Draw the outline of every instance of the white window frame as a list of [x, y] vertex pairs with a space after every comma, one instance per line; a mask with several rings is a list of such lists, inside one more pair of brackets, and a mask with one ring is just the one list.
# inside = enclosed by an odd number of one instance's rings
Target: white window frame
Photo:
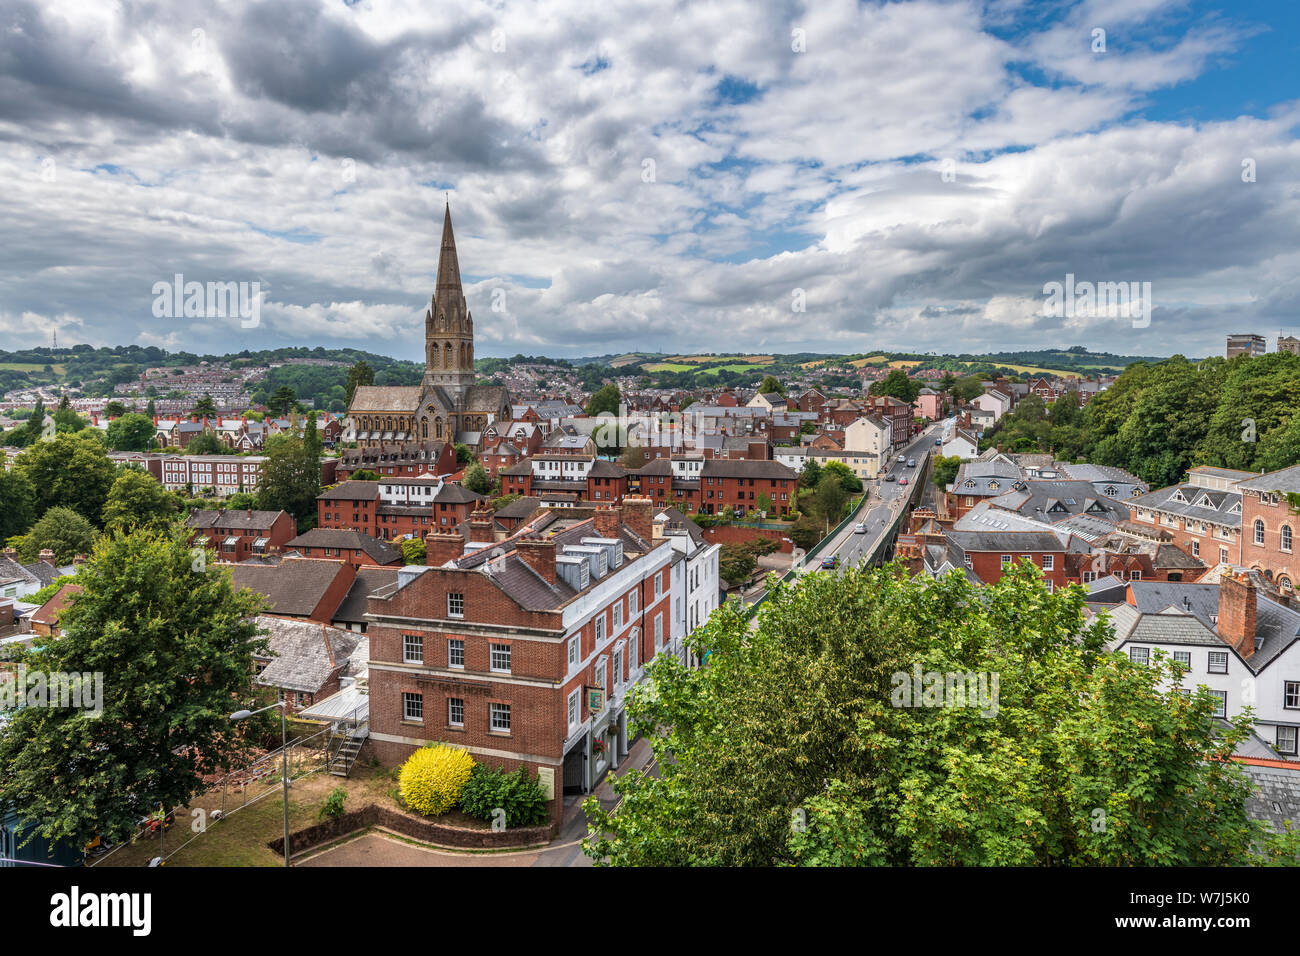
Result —
[[1300, 681], [1283, 681], [1283, 709], [1300, 709]]
[[1042, 568], [1047, 571], [1054, 570], [1054, 555], [1048, 554], [1044, 554], [1042, 557]]
[[[511, 673], [512, 656], [511, 645], [491, 643], [489, 647], [489, 656], [490, 672], [495, 673]], [[504, 664], [499, 663], [499, 658], [504, 658]]]
[[1219, 701], [1219, 706], [1212, 712], [1211, 716], [1226, 718], [1227, 691], [1223, 691], [1210, 689], [1210, 693]]
[[489, 729], [495, 733], [509, 734], [511, 730], [511, 704], [492, 702], [489, 706]]
[[[1280, 754], [1296, 755], [1300, 746], [1300, 727], [1279, 725], [1276, 727], [1275, 746]], [[1289, 737], [1289, 745], [1284, 741], [1284, 737]]]
[[[1227, 674], [1229, 666], [1229, 656], [1227, 651], [1208, 651], [1207, 673], [1216, 674]], [[1221, 663], [1221, 667], [1215, 665]]]
[[573, 691], [568, 695], [566, 704], [567, 716], [567, 726], [571, 731], [581, 723], [581, 687]]
[[464, 596], [462, 592], [448, 592], [447, 597], [447, 614], [449, 618], [454, 618], [459, 619], [464, 617]]
[[1191, 668], [1191, 651], [1173, 651], [1172, 656], [1173, 660], [1184, 665], [1190, 674]]
[[1138, 646], [1130, 646], [1129, 651], [1130, 662], [1146, 665], [1150, 663], [1150, 648]]
[[[463, 638], [448, 638], [447, 646], [448, 658], [448, 667], [452, 669], [465, 669], [465, 642]], [[455, 662], [458, 655], [459, 663]]]
[[[448, 697], [448, 709], [447, 713], [449, 726], [454, 727], [464, 727], [464, 699], [460, 698]], [[460, 716], [459, 722], [455, 718], [456, 704], [459, 704]]]
[[408, 634], [403, 634], [403, 663], [414, 664], [422, 664], [424, 660], [424, 639], [422, 635]]
[[574, 635], [567, 641], [567, 665], [569, 672], [578, 664], [580, 655], [580, 636]]
[[[410, 722], [414, 722], [423, 723], [423, 695], [415, 692], [403, 692], [402, 697], [403, 711], [403, 720]], [[418, 711], [418, 715], [413, 716], [412, 711]]]

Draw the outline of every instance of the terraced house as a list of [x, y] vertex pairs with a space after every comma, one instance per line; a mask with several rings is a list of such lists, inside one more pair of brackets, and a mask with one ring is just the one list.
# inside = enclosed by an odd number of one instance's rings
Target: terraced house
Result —
[[1241, 557], [1242, 493], [1237, 486], [1240, 481], [1254, 477], [1251, 473], [1206, 466], [1189, 469], [1188, 482], [1149, 492], [1125, 501], [1135, 523], [1153, 525], [1170, 532], [1176, 545], [1209, 565], [1238, 562]]

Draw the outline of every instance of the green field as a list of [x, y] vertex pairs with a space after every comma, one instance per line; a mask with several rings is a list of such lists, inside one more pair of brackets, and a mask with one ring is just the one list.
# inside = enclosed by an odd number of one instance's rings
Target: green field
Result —
[[743, 372], [764, 369], [770, 367], [765, 364], [735, 364], [731, 365], [719, 366], [699, 370], [698, 375], [712, 375], [722, 370], [734, 372]]
[[677, 372], [690, 371], [694, 366], [685, 364], [668, 362], [657, 363], [642, 365], [643, 369], [649, 372], [665, 372], [663, 371]]
[[[7, 370], [27, 372], [43, 373], [44, 365], [33, 363], [18, 363], [10, 362], [8, 363], [0, 363], [0, 370]], [[51, 366], [55, 374], [60, 376], [64, 375], [66, 371], [66, 367], [61, 364], [55, 364]]]

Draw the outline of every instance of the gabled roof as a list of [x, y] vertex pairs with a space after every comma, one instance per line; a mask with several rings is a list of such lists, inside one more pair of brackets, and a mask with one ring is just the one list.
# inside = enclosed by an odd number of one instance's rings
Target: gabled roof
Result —
[[293, 620], [267, 615], [260, 615], [254, 619], [260, 630], [268, 631], [270, 661], [257, 677], [257, 683], [297, 692], [316, 693], [334, 676], [345, 669], [361, 638], [352, 632], [316, 622]]
[[402, 553], [388, 543], [372, 536], [353, 530], [322, 528], [314, 528], [296, 537], [287, 543], [287, 547], [296, 548], [326, 548], [350, 551], [359, 550], [383, 566], [402, 562]]
[[282, 560], [278, 565], [237, 564], [231, 567], [233, 585], [237, 590], [246, 587], [266, 597], [270, 610], [277, 614], [307, 617], [317, 609], [328, 589], [347, 566], [342, 560], [298, 558]]

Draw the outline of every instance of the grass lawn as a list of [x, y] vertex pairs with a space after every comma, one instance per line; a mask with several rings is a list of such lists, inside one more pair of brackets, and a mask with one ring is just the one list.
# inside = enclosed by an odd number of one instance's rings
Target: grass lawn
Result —
[[[208, 813], [223, 806], [221, 792], [197, 798], [190, 807], [176, 810], [176, 824], [160, 838], [143, 840], [117, 850], [102, 860], [101, 866], [145, 866], [152, 857], [170, 855], [167, 866], [282, 866], [284, 858], [270, 850], [265, 844], [283, 835], [283, 814], [278, 776], [271, 776], [249, 792], [249, 798], [266, 793], [261, 799], [240, 808], [241, 796], [231, 791], [225, 795], [226, 819], [208, 822], [207, 831], [176, 852], [183, 844], [197, 836], [191, 826], [198, 826], [192, 810], [200, 807]], [[344, 811], [360, 810], [369, 803], [396, 806], [388, 793], [398, 785], [389, 768], [355, 767], [350, 778], [336, 777], [322, 771], [292, 781], [289, 804], [291, 832], [317, 823], [321, 804], [336, 786], [343, 786], [348, 794]], [[447, 817], [449, 823], [464, 823]]]

